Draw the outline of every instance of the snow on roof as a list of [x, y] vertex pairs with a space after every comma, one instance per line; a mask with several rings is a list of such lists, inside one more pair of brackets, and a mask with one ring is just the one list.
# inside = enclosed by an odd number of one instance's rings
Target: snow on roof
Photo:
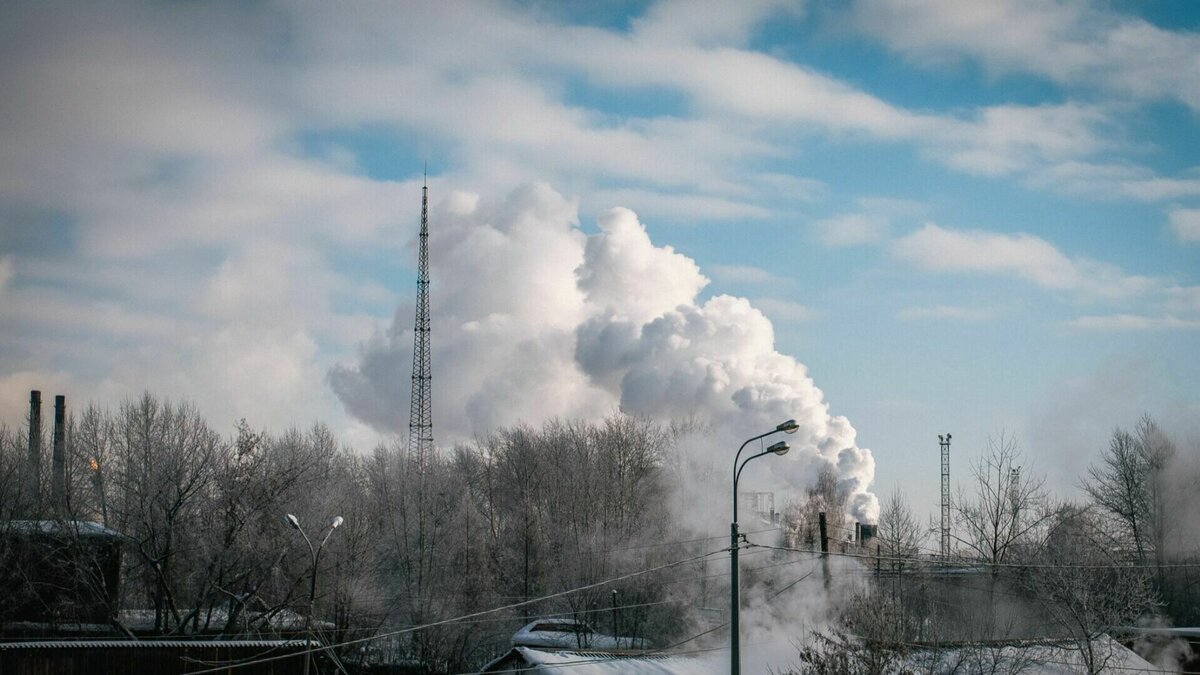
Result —
[[1124, 632], [1135, 635], [1162, 635], [1174, 637], [1189, 638], [1200, 638], [1200, 627], [1131, 627], [1119, 629]]
[[596, 631], [585, 622], [567, 618], [540, 618], [526, 625], [517, 631], [511, 639], [512, 646], [558, 649], [607, 650], [645, 650], [649, 645], [649, 641], [640, 638], [605, 635]]
[[119, 533], [98, 523], [85, 521], [29, 520], [11, 520], [0, 525], [0, 532], [6, 530], [22, 534], [58, 534], [64, 532], [82, 537], [115, 538], [122, 537]]
[[525, 647], [515, 647], [509, 653], [485, 667], [481, 672], [502, 673], [513, 669], [536, 666], [539, 673], [570, 675], [719, 675], [728, 671], [728, 657], [720, 652], [695, 654], [653, 654], [560, 650], [542, 650]]
[[58, 640], [37, 640], [6, 642], [0, 642], [0, 650], [57, 649], [142, 649], [204, 647], [237, 648], [266, 648], [301, 649], [306, 646], [306, 641], [294, 639], [284, 640], [280, 639], [236, 640], [165, 640], [161, 639], [133, 640], [76, 640], [60, 639]]
[[[992, 672], [1020, 672], [1024, 675], [1074, 675], [1087, 670], [1077, 646], [1070, 641], [1040, 641], [1008, 644], [999, 643], [945, 647], [934, 653], [928, 648], [909, 655], [906, 661], [920, 670], [929, 670], [931, 655], [940, 664], [948, 671], [965, 667], [970, 671], [973, 658], [982, 656], [981, 664]], [[1101, 673], [1131, 673], [1163, 672], [1106, 634], [1092, 640], [1092, 647], [1104, 664]]]

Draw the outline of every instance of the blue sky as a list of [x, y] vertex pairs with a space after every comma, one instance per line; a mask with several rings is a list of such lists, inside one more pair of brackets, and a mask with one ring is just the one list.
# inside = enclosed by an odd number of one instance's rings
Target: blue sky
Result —
[[[0, 134], [0, 414], [15, 424], [30, 388], [109, 403], [145, 389], [197, 403], [222, 430], [239, 417], [272, 428], [324, 419], [350, 443], [364, 447], [407, 421], [406, 327], [410, 319], [422, 166], [428, 161], [435, 234], [434, 284], [444, 385], [435, 391], [435, 415], [448, 442], [486, 431], [480, 424], [536, 423], [549, 415], [597, 416], [616, 407], [664, 417], [681, 413], [689, 400], [733, 437], [749, 434], [785, 401], [829, 407], [812, 418], [814, 447], [831, 438], [854, 448], [859, 479], [873, 455], [876, 494], [901, 486], [923, 514], [936, 500], [936, 433], [954, 432], [956, 468], [1001, 432], [1015, 435], [1049, 483], [1067, 494], [1112, 429], [1148, 412], [1188, 443], [1200, 435], [1200, 10], [1191, 2], [762, 2], [219, 4], [7, 5], [0, 10]], [[583, 361], [585, 327], [607, 315], [612, 326], [646, 326], [683, 305], [720, 327], [733, 325], [742, 305], [705, 303], [726, 294], [748, 300], [770, 328], [724, 344], [678, 330], [668, 355], [638, 361], [649, 335], [601, 372]], [[726, 394], [670, 387], [705, 368]], [[784, 387], [747, 409], [730, 391], [769, 389], [755, 377]], [[597, 223], [616, 206], [638, 214], [604, 229]], [[579, 269], [609, 281], [580, 287]], [[607, 284], [638, 296], [624, 304]], [[584, 257], [611, 248], [621, 257]], [[845, 415], [857, 437], [835, 423]]]

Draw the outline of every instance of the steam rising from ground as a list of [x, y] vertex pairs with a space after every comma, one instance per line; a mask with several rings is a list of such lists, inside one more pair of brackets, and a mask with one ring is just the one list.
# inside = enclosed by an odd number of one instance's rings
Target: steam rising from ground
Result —
[[[708, 282], [694, 261], [666, 246], [655, 246], [634, 212], [618, 207], [599, 216], [599, 233], [586, 236], [578, 225], [577, 205], [541, 183], [520, 188], [499, 201], [454, 192], [432, 210], [430, 232], [433, 323], [434, 423], [439, 443], [452, 442], [520, 421], [535, 423], [553, 417], [598, 418], [615, 410], [662, 420], [701, 418], [715, 431], [696, 451], [714, 454], [717, 465], [726, 465], [739, 441], [794, 416], [802, 430], [787, 438], [793, 452], [771, 468], [777, 488], [800, 492], [824, 465], [832, 466], [851, 495], [851, 514], [858, 520], [874, 522], [878, 506], [869, 489], [875, 469], [871, 452], [856, 445], [855, 431], [846, 418], [833, 415], [801, 363], [775, 350], [772, 323], [746, 299], [721, 295], [702, 300], [699, 295]], [[380, 430], [401, 431], [406, 427], [411, 372], [412, 308], [400, 307], [389, 330], [366, 343], [357, 364], [332, 369], [328, 379], [350, 413]]]

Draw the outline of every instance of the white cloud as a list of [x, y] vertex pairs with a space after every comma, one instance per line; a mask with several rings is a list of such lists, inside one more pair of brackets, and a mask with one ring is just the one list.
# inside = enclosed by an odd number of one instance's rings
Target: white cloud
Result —
[[[906, 109], [805, 65], [749, 49], [749, 28], [763, 24], [781, 11], [777, 2], [743, 3], [717, 10], [730, 21], [713, 20], [701, 9], [669, 2], [654, 5], [625, 32], [563, 24], [490, 5], [463, 4], [409, 16], [377, 8], [352, 18], [320, 8], [296, 12], [297, 46], [317, 66], [301, 76], [299, 89], [306, 106], [336, 124], [386, 123], [420, 127], [452, 140], [476, 168], [471, 178], [488, 187], [541, 177], [549, 170], [561, 174], [649, 181], [668, 198], [737, 199], [740, 210], [772, 185], [754, 183], [743, 169], [752, 159], [788, 156], [779, 139], [822, 134], [849, 141], [872, 140], [915, 143], [924, 153], [956, 169], [986, 175], [1006, 175], [1037, 170], [1049, 162], [1078, 160], [1107, 147], [1109, 118], [1097, 108], [1073, 103], [1034, 106], [1002, 105], [942, 114]], [[560, 102], [556, 79], [530, 75], [547, 71], [581, 77], [602, 88], [681, 94], [687, 106], [682, 114], [620, 119]], [[448, 50], [448, 45], [466, 43], [472, 50]], [[474, 113], [481, 108], [491, 111], [486, 122]], [[575, 159], [587, 156], [586, 169]], [[810, 195], [810, 185], [797, 194]]]
[[945, 229], [933, 223], [927, 223], [920, 229], [894, 242], [894, 252], [899, 257], [922, 268], [933, 271], [964, 271], [1014, 275], [1048, 288], [1064, 289], [1077, 287], [1081, 281], [1079, 272], [1071, 261], [1049, 242], [1028, 234], [1006, 235], [980, 231], [968, 231]]
[[1194, 169], [1178, 177], [1158, 175], [1146, 168], [1122, 163], [1101, 163], [1086, 161], [1069, 160], [1056, 162], [1034, 170], [1026, 179], [1031, 186], [1058, 190], [1064, 193], [1108, 200], [1117, 199], [1152, 202], [1200, 196], [1200, 178], [1193, 177]]
[[1200, 209], [1173, 208], [1169, 212], [1170, 225], [1176, 237], [1183, 242], [1200, 242]]
[[602, 236], [589, 238], [584, 252], [584, 263], [577, 271], [578, 285], [590, 304], [616, 312], [618, 316], [639, 325], [676, 307], [690, 302], [708, 282], [694, 262], [668, 246], [660, 248], [652, 245], [646, 231], [633, 212], [627, 209], [615, 208], [601, 216], [599, 220]]
[[1103, 315], [1085, 316], [1063, 322], [1064, 327], [1095, 331], [1131, 331], [1195, 329], [1200, 329], [1200, 319], [1182, 319], [1171, 315], [1155, 316], [1128, 314], [1117, 314], [1113, 315]]
[[1200, 33], [1161, 29], [1141, 19], [1117, 14], [1095, 4], [1046, 0], [859, 0], [855, 15], [858, 26], [898, 51], [921, 61], [937, 64], [966, 57], [976, 59], [993, 72], [1029, 72], [1068, 86], [1097, 86], [1115, 93], [1142, 99], [1173, 98], [1200, 110]]
[[915, 321], [929, 319], [946, 319], [973, 322], [981, 322], [993, 320], [1001, 313], [1001, 308], [992, 306], [969, 306], [938, 305], [926, 307], [912, 307], [903, 309], [897, 312], [897, 317], [906, 321]]
[[1114, 266], [1085, 259], [1071, 259], [1049, 242], [1026, 233], [1002, 234], [976, 230], [952, 230], [928, 222], [921, 228], [893, 242], [893, 253], [901, 259], [927, 270], [937, 272], [959, 272], [1015, 276], [1047, 289], [1072, 291], [1087, 299], [1120, 300], [1145, 294], [1161, 285], [1158, 280], [1149, 277], [1127, 274]]
[[1200, 317], [1200, 286], [1175, 286], [1167, 289], [1167, 310], [1173, 313]]
[[35, 390], [42, 392], [43, 420], [47, 417], [45, 410], [48, 401], [52, 403], [54, 395], [67, 395], [68, 413], [80, 403], [71, 395], [77, 390], [72, 377], [67, 373], [52, 371], [38, 371], [26, 370], [0, 375], [0, 420], [16, 425], [20, 420], [28, 420], [30, 391]]
[[622, 203], [639, 212], [664, 218], [680, 218], [695, 221], [722, 220], [763, 220], [773, 216], [773, 211], [763, 206], [734, 199], [695, 193], [684, 194], [654, 190], [624, 188], [626, 189], [598, 189], [592, 192], [590, 201], [600, 203]]
[[[720, 295], [700, 304], [696, 298], [707, 282], [694, 261], [666, 247], [654, 246], [634, 212], [617, 207], [601, 215], [598, 234], [586, 237], [578, 229], [573, 203], [543, 185], [521, 188], [499, 202], [455, 194], [435, 211], [438, 227], [431, 233], [433, 330], [434, 414], [444, 443], [520, 421], [535, 423], [554, 416], [597, 418], [615, 409], [665, 420], [700, 416], [710, 420], [723, 438], [795, 416], [803, 430], [791, 439], [795, 456], [780, 473], [794, 488], [805, 484], [821, 466], [833, 466], [853, 494], [856, 514], [868, 520], [877, 504], [868, 491], [875, 467], [870, 451], [857, 447], [849, 421], [833, 415], [802, 365], [775, 350], [773, 325], [749, 300]], [[403, 430], [409, 383], [403, 376], [411, 362], [411, 315], [399, 314], [390, 330], [366, 343], [358, 361], [331, 369], [328, 379], [350, 412], [380, 429]]]
[[[451, 182], [492, 195], [496, 186], [549, 177], [586, 197], [586, 207], [626, 204], [648, 214], [695, 220], [767, 220], [780, 217], [777, 199], [791, 207], [823, 198], [831, 188], [783, 168], [816, 136], [842, 143], [902, 143], [961, 171], [1028, 178], [1063, 167], [1101, 164], [1096, 156], [1123, 148], [1106, 143], [1112, 111], [1070, 102], [1046, 106], [999, 105], [942, 112], [899, 105], [782, 54], [754, 51], [754, 29], [784, 11], [777, 2], [722, 4], [701, 11], [686, 3], [656, 5], [627, 30], [568, 25], [517, 5], [467, 2], [417, 5], [405, 10], [383, 1], [347, 12], [333, 6], [171, 5], [150, 11], [136, 2], [97, 9], [45, 4], [4, 6], [0, 33], [0, 82], [7, 96], [0, 127], [0, 200], [64, 220], [68, 245], [52, 254], [16, 251], [21, 284], [1, 283], [5, 372], [57, 373], [68, 357], [89, 362], [72, 386], [118, 398], [149, 386], [168, 396], [192, 398], [221, 421], [241, 412], [257, 424], [285, 425], [338, 414], [323, 380], [327, 366], [370, 329], [397, 292], [355, 268], [399, 260], [415, 214], [416, 183], [372, 179], [356, 164], [351, 142], [311, 155], [310, 135], [397, 136], [453, 167], [450, 177], [435, 171], [434, 194]], [[622, 383], [657, 369], [731, 421], [740, 405], [763, 416], [780, 400], [798, 400], [834, 446], [853, 442], [852, 428], [825, 413], [801, 367], [773, 351], [771, 325], [757, 310], [782, 320], [803, 319], [809, 308], [782, 299], [697, 303], [705, 277], [688, 257], [652, 243], [630, 211], [609, 213], [591, 241], [574, 224], [578, 205], [535, 186], [498, 201], [455, 194], [439, 205], [434, 264], [441, 335], [460, 337], [438, 347], [452, 411], [469, 413], [479, 429], [518, 418], [605, 413], [624, 396], [650, 407], [654, 401]], [[1141, 282], [1115, 268], [1051, 255], [1031, 268], [1011, 259], [984, 269], [1055, 287], [1102, 285], [1127, 294]], [[380, 428], [404, 428], [392, 404], [408, 395], [406, 379], [385, 383], [356, 381], [355, 411]], [[1122, 196], [1161, 199], [1200, 194], [1191, 177], [1166, 178], [1132, 168]], [[363, 350], [364, 369], [405, 368], [407, 314]], [[629, 350], [591, 349], [595, 373], [582, 371], [576, 351], [584, 324]], [[642, 116], [611, 113], [631, 91], [663, 106]], [[569, 94], [577, 82], [600, 97], [613, 90], [615, 106], [579, 102]], [[778, 397], [754, 402], [760, 377], [778, 377]], [[750, 392], [733, 404], [698, 381]], [[842, 229], [843, 238], [879, 239], [880, 232]], [[851, 465], [867, 466], [855, 447]]]
[[3, 298], [8, 285], [15, 275], [15, 257], [11, 254], [0, 257], [0, 298]]
[[785, 11], [798, 12], [796, 5], [788, 0], [758, 0], [730, 3], [719, 0], [665, 0], [653, 4], [643, 16], [633, 21], [632, 28], [638, 41], [657, 45], [714, 46], [743, 43], [749, 38], [751, 31], [771, 13]]
[[877, 214], [856, 213], [843, 215], [821, 220], [814, 224], [814, 230], [819, 241], [826, 246], [837, 247], [871, 245], [880, 243], [886, 239], [890, 226], [888, 219], [882, 215]]
[[772, 320], [786, 322], [798, 322], [810, 320], [817, 316], [818, 312], [809, 306], [793, 301], [767, 297], [758, 297], [753, 300], [753, 304]]
[[724, 282], [755, 285], [776, 284], [789, 284], [791, 280], [775, 275], [760, 267], [745, 265], [728, 265], [716, 264], [709, 267], [713, 276]]
[[812, 178], [776, 173], [763, 173], [755, 177], [753, 183], [757, 185], [762, 185], [771, 189], [775, 195], [783, 199], [794, 200], [804, 202], [813, 202], [818, 201], [825, 196], [828, 191], [828, 185], [821, 181]]
[[940, 123], [929, 139], [930, 153], [941, 158], [949, 165], [967, 172], [989, 176], [1001, 176], [1034, 170], [1077, 158], [1092, 156], [1109, 145], [1105, 140], [1104, 128], [1110, 124], [1108, 116], [1096, 107], [1068, 103], [1053, 105], [1029, 106], [1005, 105], [988, 107], [979, 110], [975, 118], [967, 122]]

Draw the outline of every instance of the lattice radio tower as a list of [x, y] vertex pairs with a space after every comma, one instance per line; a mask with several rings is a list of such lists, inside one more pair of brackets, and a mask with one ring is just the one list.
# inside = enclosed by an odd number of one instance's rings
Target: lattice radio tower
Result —
[[947, 432], [946, 436], [938, 435], [941, 454], [941, 510], [940, 553], [943, 559], [948, 559], [950, 555], [950, 471], [949, 466], [951, 435]]
[[417, 291], [414, 328], [414, 340], [408, 450], [410, 459], [415, 459], [422, 468], [433, 453], [430, 340], [429, 278], [427, 196], [427, 176], [422, 189], [422, 205], [419, 244]]

